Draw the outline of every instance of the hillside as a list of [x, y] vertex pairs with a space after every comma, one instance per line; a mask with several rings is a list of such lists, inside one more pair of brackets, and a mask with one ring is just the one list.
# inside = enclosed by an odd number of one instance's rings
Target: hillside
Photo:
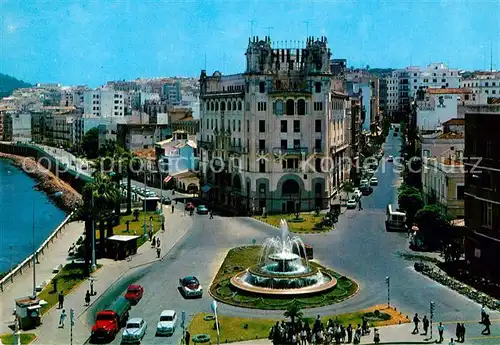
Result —
[[0, 98], [10, 96], [12, 93], [12, 91], [18, 88], [22, 88], [29, 87], [32, 85], [30, 84], [25, 82], [4, 74], [0, 74]]

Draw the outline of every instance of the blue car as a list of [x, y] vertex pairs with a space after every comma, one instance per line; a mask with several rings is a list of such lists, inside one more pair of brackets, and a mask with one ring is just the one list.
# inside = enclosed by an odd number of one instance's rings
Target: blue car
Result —
[[209, 212], [208, 208], [204, 205], [199, 205], [197, 208], [197, 213], [200, 214], [208, 214]]

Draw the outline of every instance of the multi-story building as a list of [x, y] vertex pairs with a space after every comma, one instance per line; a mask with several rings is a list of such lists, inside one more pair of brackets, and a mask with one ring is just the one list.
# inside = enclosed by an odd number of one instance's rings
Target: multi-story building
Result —
[[138, 92], [133, 92], [129, 93], [129, 94], [131, 101], [131, 108], [134, 110], [142, 110], [145, 105], [147, 101], [159, 102], [160, 100], [160, 95], [155, 93], [149, 93], [140, 91]]
[[378, 77], [371, 75], [367, 70], [361, 69], [356, 69], [354, 70], [349, 70], [347, 74], [347, 92], [351, 95], [355, 95], [360, 100], [364, 115], [361, 119], [362, 121], [362, 131], [369, 132], [376, 128], [379, 123], [380, 119], [379, 105], [380, 101], [379, 94], [380, 96], [379, 86], [380, 86]]
[[76, 106], [51, 106], [49, 107], [44, 107], [38, 112], [32, 112], [31, 116], [32, 138], [34, 142], [41, 143], [45, 143], [53, 145], [68, 147], [74, 143], [73, 139], [74, 135], [74, 126], [73, 122], [76, 115]]
[[476, 104], [485, 104], [492, 103], [492, 99], [495, 98], [500, 99], [500, 72], [474, 72], [467, 75], [461, 80], [460, 85], [463, 88], [471, 89], [473, 91], [474, 97]]
[[163, 99], [168, 103], [172, 105], [178, 105], [180, 104], [182, 100], [181, 87], [181, 82], [180, 80], [176, 80], [173, 82], [169, 83], [165, 83], [163, 86]]
[[5, 114], [16, 111], [14, 107], [7, 104], [0, 104], [0, 140], [6, 140], [8, 139], [4, 139], [4, 122], [7, 118]]
[[156, 143], [168, 139], [172, 137], [171, 127], [168, 125], [152, 124], [143, 124], [117, 123], [116, 140], [118, 145], [128, 150], [134, 151], [154, 148]]
[[3, 116], [4, 117], [3, 124], [3, 137], [5, 141], [20, 142], [32, 142], [31, 127], [31, 113], [9, 112], [5, 112]]
[[84, 114], [103, 117], [124, 116], [126, 111], [126, 93], [119, 91], [104, 89], [98, 89], [96, 90], [84, 91]]
[[224, 76], [218, 71], [209, 77], [203, 69], [200, 79], [200, 139], [198, 143], [203, 177], [202, 196], [220, 204], [230, 205], [237, 209], [265, 209], [271, 212], [288, 212], [328, 207], [345, 177], [343, 164], [348, 144], [345, 128], [348, 98], [346, 94], [333, 90], [329, 51], [326, 38], [315, 39], [307, 38], [306, 48], [288, 49], [273, 49], [269, 36], [261, 40], [255, 37], [250, 39], [246, 53], [246, 73]]
[[486, 112], [466, 113], [465, 117], [466, 127], [464, 164], [465, 162], [465, 224], [469, 232], [465, 239], [465, 253], [466, 263], [470, 266], [470, 271], [487, 279], [500, 277], [500, 265], [493, 264], [500, 261], [500, 211], [500, 149], [500, 137], [497, 132], [500, 127], [500, 113]]
[[379, 78], [379, 112], [383, 114], [387, 114], [388, 102], [388, 90], [387, 79], [385, 78]]
[[[143, 109], [144, 113], [148, 114], [149, 118], [149, 124], [168, 123], [168, 116], [169, 103], [166, 101], [151, 100], [147, 100], [144, 104]], [[165, 117], [167, 120], [165, 122]]]

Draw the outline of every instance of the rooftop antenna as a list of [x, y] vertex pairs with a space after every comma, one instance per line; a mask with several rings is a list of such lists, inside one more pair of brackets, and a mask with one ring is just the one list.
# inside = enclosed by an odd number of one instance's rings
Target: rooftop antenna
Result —
[[306, 24], [306, 36], [309, 37], [309, 27], [310, 21], [309, 20], [302, 22]]
[[275, 28], [273, 27], [265, 27], [266, 30], [267, 28], [268, 34], [269, 39], [271, 36], [271, 30]]
[[490, 72], [493, 72], [493, 54], [492, 45], [492, 41], [490, 41]]
[[253, 30], [255, 22], [255, 21], [256, 20], [252, 19], [248, 22], [250, 23], [251, 32], [251, 36], [253, 39]]
[[204, 58], [204, 68], [206, 72], [207, 69], [207, 55], [205, 51]]

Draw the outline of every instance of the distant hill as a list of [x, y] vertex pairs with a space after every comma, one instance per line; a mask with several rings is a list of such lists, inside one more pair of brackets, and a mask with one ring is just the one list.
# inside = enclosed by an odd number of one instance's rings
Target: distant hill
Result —
[[369, 68], [369, 73], [380, 77], [389, 75], [392, 71], [396, 70], [392, 68], [371, 68], [370, 70]]
[[0, 72], [0, 98], [6, 97], [11, 95], [13, 91], [14, 90], [20, 88], [24, 88], [32, 86], [32, 85], [21, 80], [19, 80], [15, 78], [8, 75], [2, 74]]

